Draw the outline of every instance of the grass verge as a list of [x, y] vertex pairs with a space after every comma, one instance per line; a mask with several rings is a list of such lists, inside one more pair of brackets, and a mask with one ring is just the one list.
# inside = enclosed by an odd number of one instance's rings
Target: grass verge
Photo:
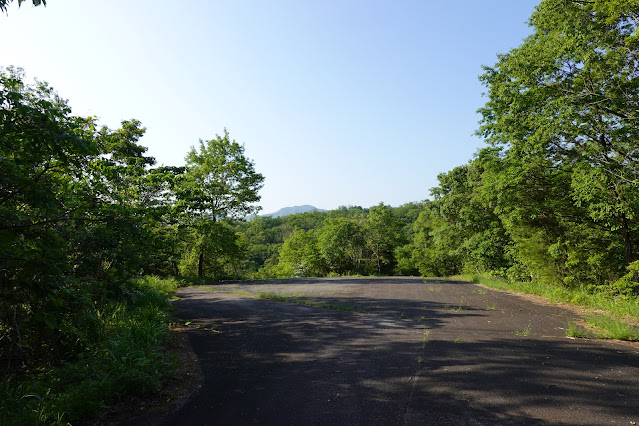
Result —
[[598, 315], [585, 318], [585, 322], [590, 326], [593, 331], [595, 337], [606, 339], [613, 339], [633, 341], [639, 341], [639, 329], [629, 324], [609, 316]]
[[[639, 341], [639, 300], [630, 298], [615, 298], [603, 293], [591, 293], [579, 288], [568, 288], [547, 284], [532, 282], [509, 282], [501, 278], [483, 275], [474, 274], [472, 275], [459, 275], [450, 278], [474, 282], [499, 290], [508, 290], [537, 295], [555, 303], [562, 303], [601, 311], [605, 314], [588, 317], [584, 320], [592, 329], [591, 337], [635, 341]], [[571, 332], [570, 323], [566, 334], [572, 337], [583, 337], [588, 333], [574, 325]]]
[[85, 350], [70, 357], [70, 361], [29, 372], [21, 376], [5, 376], [0, 386], [0, 425], [30, 425], [39, 424], [66, 425], [98, 418], [106, 407], [129, 396], [155, 393], [176, 368], [176, 363], [165, 350], [170, 338], [169, 326], [170, 322], [168, 296], [178, 287], [178, 281], [171, 279], [165, 280], [155, 277], [145, 277], [124, 286], [122, 300], [109, 302], [86, 313], [87, 327], [93, 328], [94, 338], [85, 345]]

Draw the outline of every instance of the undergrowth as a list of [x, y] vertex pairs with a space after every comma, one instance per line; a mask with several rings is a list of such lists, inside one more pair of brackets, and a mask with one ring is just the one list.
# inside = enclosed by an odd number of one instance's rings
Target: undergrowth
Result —
[[177, 280], [146, 277], [134, 281], [123, 287], [121, 298], [99, 305], [84, 314], [93, 338], [87, 342], [83, 351], [68, 357], [66, 361], [56, 365], [37, 368], [20, 374], [4, 375], [0, 386], [0, 425], [33, 425], [40, 424], [65, 425], [98, 418], [104, 408], [130, 395], [141, 395], [157, 391], [165, 379], [173, 373], [177, 363], [168, 356], [164, 346], [170, 341], [167, 297], [179, 286]]

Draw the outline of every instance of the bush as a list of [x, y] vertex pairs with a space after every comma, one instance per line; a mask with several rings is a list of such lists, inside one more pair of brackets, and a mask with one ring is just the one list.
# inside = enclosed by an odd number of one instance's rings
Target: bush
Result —
[[165, 378], [172, 374], [177, 364], [165, 353], [165, 348], [170, 339], [167, 297], [180, 285], [176, 279], [161, 279], [157, 277], [144, 277], [122, 286], [122, 301], [110, 300], [101, 307], [96, 304], [84, 315], [86, 328], [78, 327], [72, 331], [86, 340], [82, 350], [69, 357], [67, 361], [43, 371], [33, 374], [12, 375], [5, 378], [0, 389], [0, 424], [66, 424], [83, 419], [98, 417], [102, 409], [128, 395], [140, 395], [157, 391]]

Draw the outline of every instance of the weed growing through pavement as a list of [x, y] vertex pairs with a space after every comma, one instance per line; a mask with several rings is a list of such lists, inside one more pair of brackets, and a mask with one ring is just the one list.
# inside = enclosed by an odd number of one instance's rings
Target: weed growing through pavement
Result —
[[384, 308], [380, 305], [371, 305], [364, 308], [365, 311], [371, 311]]
[[[224, 293], [234, 294], [244, 296], [255, 297], [255, 294], [244, 291], [234, 290], [230, 290], [228, 291], [224, 291]], [[208, 290], [216, 292], [221, 290], [214, 289], [210, 289]]]
[[460, 302], [459, 306], [453, 309], [454, 310], [460, 311], [466, 309], [466, 307], [464, 305], [466, 302], [463, 296], [460, 301]]
[[420, 354], [419, 356], [418, 354], [417, 361], [418, 363], [422, 363], [424, 360], [424, 358], [422, 354]]
[[514, 333], [518, 336], [524, 337], [530, 335], [531, 331], [531, 323], [529, 322], [527, 326], [522, 330], [515, 330]]
[[487, 303], [485, 309], [488, 311], [496, 310], [496, 306], [495, 305], [491, 305]]
[[462, 336], [460, 335], [456, 337], [454, 341], [456, 343], [461, 343], [462, 341]]
[[424, 335], [422, 341], [422, 347], [425, 348], [428, 342], [428, 340], [431, 330], [429, 329], [425, 329], [424, 331]]

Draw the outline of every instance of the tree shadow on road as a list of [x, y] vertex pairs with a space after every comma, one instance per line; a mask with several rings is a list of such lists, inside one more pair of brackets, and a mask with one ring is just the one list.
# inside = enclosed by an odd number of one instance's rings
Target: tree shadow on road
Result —
[[[634, 393], [638, 384], [637, 355], [627, 351], [613, 351], [597, 343], [529, 337], [523, 338], [512, 335], [498, 339], [458, 341], [442, 327], [453, 317], [476, 321], [477, 311], [454, 312], [432, 303], [425, 309], [432, 314], [427, 324], [370, 313], [364, 314], [274, 302], [241, 296], [210, 293], [194, 290], [176, 303], [178, 317], [191, 322], [188, 333], [206, 376], [205, 384], [185, 406], [163, 417], [164, 424], [438, 424], [597, 424], [623, 420], [626, 425], [639, 410]], [[363, 298], [355, 302], [362, 305], [380, 302]], [[433, 332], [424, 340], [424, 327]], [[410, 308], [413, 300], [400, 301]], [[160, 424], [156, 416], [150, 423]]]

